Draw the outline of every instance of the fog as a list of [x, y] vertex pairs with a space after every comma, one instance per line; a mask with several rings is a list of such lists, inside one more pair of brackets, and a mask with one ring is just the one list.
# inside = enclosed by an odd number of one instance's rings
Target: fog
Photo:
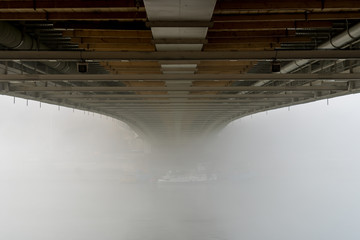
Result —
[[360, 214], [360, 164], [357, 147], [360, 134], [360, 94], [343, 97], [307, 104], [256, 114], [233, 122], [217, 136], [202, 142], [190, 142], [185, 146], [173, 149], [149, 150], [127, 126], [119, 121], [92, 113], [44, 104], [30, 101], [27, 105], [25, 100], [6, 97], [0, 96], [0, 239], [13, 240], [31, 239], [114, 240], [239, 240], [335, 239], [360, 239], [358, 222]]

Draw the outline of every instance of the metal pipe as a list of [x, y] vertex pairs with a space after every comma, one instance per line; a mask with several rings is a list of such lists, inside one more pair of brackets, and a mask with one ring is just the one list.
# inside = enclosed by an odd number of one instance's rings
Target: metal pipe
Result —
[[[345, 45], [350, 43], [356, 39], [360, 37], [360, 23], [359, 23], [354, 26], [326, 42], [317, 47], [317, 49], [322, 50], [339, 49], [341, 48]], [[282, 67], [281, 72], [282, 73], [288, 73], [310, 62], [310, 60], [306, 59], [302, 60], [298, 60], [294, 61]]]
[[[43, 44], [39, 43], [38, 41], [29, 35], [21, 31], [7, 22], [0, 22], [0, 44], [10, 49], [23, 50], [48, 50], [49, 48]], [[75, 72], [76, 68], [74, 63], [56, 62], [42, 61], [42, 63], [62, 73]]]

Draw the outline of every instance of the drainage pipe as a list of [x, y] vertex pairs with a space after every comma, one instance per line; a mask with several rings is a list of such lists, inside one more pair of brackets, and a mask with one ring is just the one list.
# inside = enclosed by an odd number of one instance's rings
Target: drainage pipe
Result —
[[[29, 35], [21, 31], [7, 22], [0, 22], [0, 44], [10, 49], [19, 50], [48, 50], [49, 48], [43, 44], [38, 42], [38, 41]], [[71, 64], [63, 62], [41, 62], [44, 64], [60, 72], [65, 73], [75, 71], [75, 64]]]
[[[360, 37], [360, 22], [349, 29], [338, 35], [326, 42], [316, 48], [322, 50], [337, 49], [341, 48], [345, 45], [350, 43], [354, 41]], [[288, 73], [310, 62], [310, 60], [307, 60], [303, 59], [305, 60], [300, 60], [294, 61], [286, 65], [281, 68], [281, 73]]]

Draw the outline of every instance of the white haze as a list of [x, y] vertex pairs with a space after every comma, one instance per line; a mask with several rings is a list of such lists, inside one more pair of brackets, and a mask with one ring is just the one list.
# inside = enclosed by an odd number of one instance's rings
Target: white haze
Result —
[[[261, 113], [233, 122], [217, 137], [202, 143], [192, 142], [175, 151], [142, 151], [143, 147], [134, 133], [118, 121], [95, 114], [52, 106], [31, 102], [26, 106], [25, 100], [17, 99], [14, 105], [9, 97], [0, 97], [0, 239], [13, 240], [33, 239], [38, 240], [200, 240], [289, 240], [317, 240], [360, 239], [359, 221], [360, 211], [360, 164], [358, 150], [360, 131], [360, 95], [353, 95], [330, 100], [329, 105], [324, 101]], [[209, 182], [174, 183], [160, 182], [165, 176], [174, 175], [201, 176], [205, 173], [209, 178]]]

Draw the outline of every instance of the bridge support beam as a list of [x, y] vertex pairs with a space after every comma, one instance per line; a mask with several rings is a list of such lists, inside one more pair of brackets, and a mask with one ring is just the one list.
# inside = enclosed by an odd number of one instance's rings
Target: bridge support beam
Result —
[[48, 60], [57, 61], [120, 61], [124, 60], [135, 61], [147, 61], [151, 60], [156, 61], [168, 61], [191, 60], [227, 60], [250, 61], [254, 61], [263, 60], [267, 61], [282, 60], [297, 60], [301, 59], [316, 60], [336, 60], [340, 59], [355, 60], [360, 59], [360, 50], [301, 50], [291, 51], [287, 50], [277, 51], [232, 51], [200, 52], [189, 51], [153, 52], [126, 52], [122, 51], [118, 52], [100, 51], [8, 51], [0, 51], [0, 61], [7, 61], [17, 60], [28, 61], [44, 61]]

